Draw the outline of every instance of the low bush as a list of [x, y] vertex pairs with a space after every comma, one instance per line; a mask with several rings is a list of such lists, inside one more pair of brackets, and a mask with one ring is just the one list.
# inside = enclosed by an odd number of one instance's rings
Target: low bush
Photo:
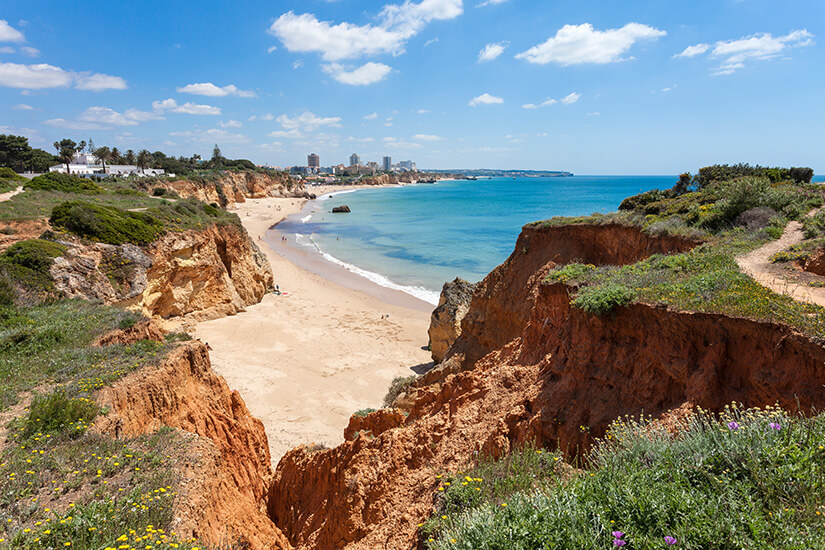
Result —
[[734, 221], [734, 225], [744, 227], [751, 231], [757, 231], [768, 226], [772, 219], [777, 216], [777, 212], [772, 208], [763, 206], [746, 210], [739, 214]]
[[15, 243], [0, 255], [0, 305], [10, 305], [16, 302], [37, 303], [55, 297], [57, 293], [48, 270], [55, 258], [65, 253], [65, 247], [57, 243], [39, 239], [32, 239]]
[[164, 230], [163, 224], [151, 215], [140, 212], [130, 212], [114, 207], [105, 206], [79, 201], [69, 201], [56, 206], [52, 211], [50, 222], [56, 228], [63, 229], [83, 237], [100, 242], [117, 245], [125, 243], [144, 245], [154, 241]]
[[48, 395], [37, 397], [33, 400], [27, 415], [23, 420], [22, 433], [22, 438], [26, 439], [38, 434], [62, 433], [72, 438], [82, 435], [100, 411], [96, 403], [86, 398], [70, 398], [61, 391], [57, 391]]
[[366, 409], [361, 409], [354, 412], [352, 416], [359, 417], [365, 417], [370, 414], [377, 411], [373, 408], [364, 408]]
[[384, 399], [383, 403], [385, 407], [390, 407], [397, 397], [407, 389], [418, 377], [415, 374], [407, 377], [396, 377], [392, 382]]
[[802, 222], [803, 226], [803, 234], [806, 239], [812, 239], [825, 236], [825, 210], [824, 210], [817, 213], [816, 215], [804, 218]]
[[26, 188], [37, 190], [50, 191], [56, 191], [65, 193], [86, 194], [99, 194], [104, 192], [103, 188], [90, 180], [76, 176], [54, 172], [49, 172], [29, 180], [25, 185]]
[[599, 316], [611, 312], [614, 308], [626, 305], [632, 301], [634, 297], [633, 292], [625, 286], [616, 284], [610, 284], [591, 287], [586, 287], [580, 291], [572, 301], [572, 305], [585, 311], [590, 314]]
[[43, 273], [47, 272], [54, 258], [63, 255], [66, 250], [65, 246], [54, 242], [38, 239], [32, 239], [13, 244], [2, 255], [3, 260]]
[[26, 181], [25, 177], [19, 175], [10, 168], [6, 167], [0, 167], [0, 180], [5, 181], [17, 183], [21, 183]]

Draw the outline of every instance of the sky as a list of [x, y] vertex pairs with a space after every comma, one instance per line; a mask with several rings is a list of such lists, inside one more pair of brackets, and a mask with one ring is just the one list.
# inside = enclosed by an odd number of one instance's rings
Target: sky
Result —
[[216, 143], [227, 156], [275, 166], [305, 165], [307, 153], [319, 153], [323, 167], [347, 162], [351, 153], [380, 162], [382, 156], [415, 161], [420, 169], [475, 168], [565, 170], [580, 174], [676, 174], [710, 164], [744, 162], [825, 169], [823, 130], [825, 119], [825, 2], [818, 0], [403, 0], [388, 3], [353, 0], [256, 1], [232, 2], [202, 1], [66, 2], [33, 0], [0, 3], [0, 132], [27, 136], [32, 144], [52, 151], [52, 142], [65, 137], [121, 148], [209, 158]]

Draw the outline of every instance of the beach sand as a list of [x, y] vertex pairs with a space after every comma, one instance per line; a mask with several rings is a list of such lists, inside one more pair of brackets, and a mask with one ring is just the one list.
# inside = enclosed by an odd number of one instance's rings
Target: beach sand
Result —
[[[276, 232], [267, 230], [283, 218], [300, 211], [305, 199], [249, 199], [235, 209], [250, 235], [270, 259], [276, 283], [286, 295], [267, 294], [262, 302], [237, 315], [197, 324], [192, 331], [194, 336], [209, 344], [213, 368], [226, 379], [231, 388], [239, 391], [252, 413], [264, 422], [274, 465], [290, 449], [302, 444], [318, 443], [333, 446], [343, 441], [343, 431], [354, 411], [368, 407], [379, 408], [390, 383], [395, 377], [416, 374], [432, 361], [426, 348], [430, 312], [434, 308], [403, 293], [383, 288], [326, 262], [310, 273], [274, 250], [293, 256], [301, 252], [286, 247]], [[312, 190], [319, 194], [343, 189], [335, 186]], [[339, 279], [346, 282], [345, 286], [331, 282]]]

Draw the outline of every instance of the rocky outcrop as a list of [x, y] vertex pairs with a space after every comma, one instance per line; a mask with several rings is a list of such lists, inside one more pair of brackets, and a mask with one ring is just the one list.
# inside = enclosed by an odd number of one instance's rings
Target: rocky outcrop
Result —
[[815, 250], [804, 260], [800, 263], [800, 267], [805, 271], [821, 276], [825, 276], [825, 249], [820, 248]]
[[128, 244], [117, 246], [99, 243], [85, 244], [78, 241], [63, 241], [69, 248], [65, 255], [54, 260], [50, 272], [56, 287], [68, 296], [99, 300], [138, 311], [146, 315], [165, 318], [187, 316], [196, 320], [208, 319], [237, 313], [247, 306], [259, 302], [274, 282], [269, 262], [240, 225], [213, 225], [205, 229], [168, 233], [144, 249]]
[[173, 191], [183, 198], [193, 197], [207, 203], [214, 203], [224, 206], [245, 202], [247, 198], [286, 197], [315, 198], [306, 191], [301, 182], [292, 179], [287, 172], [226, 171], [219, 174], [218, 178], [207, 180], [199, 176], [177, 180], [161, 180], [143, 184], [150, 193], [155, 188], [159, 188]]
[[420, 172], [404, 172], [395, 174], [384, 174], [363, 178], [355, 182], [359, 185], [370, 185], [374, 186], [381, 185], [392, 185], [422, 183], [433, 183], [440, 180], [447, 179], [453, 179], [457, 177], [449, 174], [435, 174]]
[[[640, 303], [616, 309], [613, 314], [597, 318], [571, 306], [569, 287], [544, 281], [547, 269], [557, 261], [632, 262], [654, 252], [667, 252], [666, 241], [653, 242], [619, 228], [613, 236], [607, 229], [578, 226], [567, 230], [527, 227], [520, 236], [516, 252], [478, 286], [455, 346], [465, 350], [453, 356], [464, 368], [448, 369], [408, 390], [409, 408], [402, 424], [398, 413], [371, 414], [351, 422], [348, 440], [334, 449], [313, 452], [301, 447], [290, 452], [280, 461], [269, 495], [269, 514], [296, 548], [415, 548], [418, 544], [417, 525], [430, 516], [438, 482], [435, 473], [461, 470], [483, 453], [498, 458], [526, 441], [572, 454], [583, 451], [619, 415], [659, 414], [696, 405], [715, 411], [734, 400], [748, 407], [778, 404], [793, 411], [825, 407], [825, 346], [782, 325], [710, 314], [682, 312]], [[556, 239], [574, 238], [582, 232], [596, 238], [578, 252]], [[678, 249], [692, 244], [674, 241]]]
[[289, 543], [261, 509], [271, 474], [270, 456], [264, 428], [261, 422], [252, 416], [238, 393], [230, 390], [225, 381], [211, 370], [207, 349], [199, 341], [175, 349], [159, 366], [145, 368], [128, 375], [113, 385], [100, 391], [96, 400], [111, 412], [98, 418], [94, 429], [115, 437], [130, 437], [149, 433], [163, 426], [170, 426], [200, 436], [184, 476], [184, 487], [176, 503], [174, 530], [182, 538], [193, 536], [216, 546], [231, 541], [241, 548], [264, 549], [290, 549]]
[[468, 311], [471, 299], [477, 285], [456, 277], [454, 281], [445, 283], [440, 296], [438, 305], [431, 315], [431, 321], [428, 331], [430, 348], [433, 360], [437, 363], [441, 362], [450, 346], [455, 342], [461, 332], [461, 322]]
[[90, 347], [104, 347], [114, 345], [128, 345], [140, 341], [147, 341], [164, 342], [164, 333], [162, 329], [154, 319], [144, 319], [130, 327], [122, 329], [116, 329], [106, 333], [95, 340]]
[[351, 211], [350, 207], [346, 205], [340, 205], [342, 206], [337, 206], [332, 208], [331, 212], [334, 213], [350, 213]]

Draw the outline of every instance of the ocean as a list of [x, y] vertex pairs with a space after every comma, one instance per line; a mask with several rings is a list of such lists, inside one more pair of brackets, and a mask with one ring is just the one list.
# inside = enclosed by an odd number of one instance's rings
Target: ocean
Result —
[[[430, 303], [436, 304], [443, 282], [459, 277], [475, 282], [481, 279], [511, 254], [521, 227], [527, 223], [556, 216], [576, 216], [615, 211], [625, 197], [656, 188], [670, 188], [677, 182], [677, 176], [575, 176], [550, 178], [496, 178], [473, 181], [452, 181], [387, 188], [373, 188], [341, 193], [311, 203], [306, 211], [281, 223], [277, 230], [295, 236], [297, 244], [318, 251], [327, 259], [383, 286], [404, 291]], [[346, 204], [351, 208], [350, 214], [330, 214], [331, 207]]]

